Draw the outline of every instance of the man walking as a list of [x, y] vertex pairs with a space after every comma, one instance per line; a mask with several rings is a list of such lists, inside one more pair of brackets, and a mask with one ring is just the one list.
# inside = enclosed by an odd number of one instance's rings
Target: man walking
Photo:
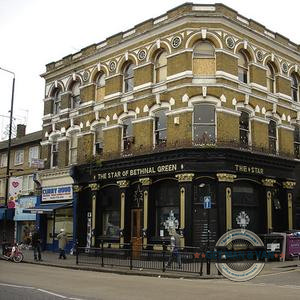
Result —
[[167, 264], [166, 267], [170, 267], [174, 258], [176, 258], [179, 269], [180, 268], [182, 267], [181, 260], [181, 256], [179, 251], [180, 237], [177, 233], [174, 227], [169, 229], [170, 239], [170, 246], [171, 254], [170, 256]]
[[62, 259], [66, 259], [65, 251], [65, 247], [66, 247], [68, 241], [67, 236], [64, 230], [65, 229], [61, 229], [59, 234], [57, 236], [58, 241], [59, 245], [59, 259], [64, 258]]
[[32, 235], [32, 245], [34, 252], [34, 260], [37, 261], [37, 260], [41, 261], [41, 239], [40, 234], [37, 226], [35, 229], [35, 230]]

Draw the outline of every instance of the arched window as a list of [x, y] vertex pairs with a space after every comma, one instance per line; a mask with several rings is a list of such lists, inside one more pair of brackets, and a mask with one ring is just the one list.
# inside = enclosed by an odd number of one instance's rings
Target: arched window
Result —
[[155, 113], [154, 126], [155, 148], [156, 147], [158, 147], [165, 146], [167, 141], [167, 117], [166, 115], [167, 109], [163, 109], [165, 110], [160, 110]]
[[248, 58], [245, 52], [243, 51], [239, 51], [238, 54], [238, 77], [239, 81], [240, 81], [244, 83], [248, 83], [248, 70], [249, 72], [248, 65]]
[[297, 75], [295, 74], [297, 73], [292, 73], [291, 78], [291, 89], [292, 99], [296, 102], [298, 102], [299, 98], [299, 80]]
[[164, 81], [167, 79], [167, 52], [165, 51], [160, 51], [157, 55], [155, 61], [155, 80], [154, 80], [156, 83]]
[[72, 102], [71, 105], [72, 109], [78, 108], [80, 105], [80, 82], [78, 81], [76, 81], [72, 86], [71, 92], [72, 90], [71, 101]]
[[215, 108], [213, 105], [209, 104], [195, 104], [194, 106], [193, 119], [193, 134], [194, 144], [197, 145], [210, 144], [214, 144], [215, 142]]
[[196, 75], [214, 75], [215, 73], [215, 50], [213, 46], [210, 42], [206, 41], [198, 41], [200, 42], [196, 42], [193, 48], [193, 74]]
[[267, 88], [269, 92], [274, 93], [275, 93], [275, 71], [274, 67], [272, 63], [268, 62], [267, 65]]
[[270, 120], [269, 123], [268, 127], [269, 145], [269, 149], [270, 153], [275, 154], [277, 153], [277, 129], [276, 122], [274, 120]]
[[129, 117], [125, 119], [124, 118], [123, 123], [122, 137], [123, 143], [123, 148], [124, 152], [132, 150], [132, 146], [134, 142], [133, 130], [133, 126], [132, 122], [134, 118], [133, 117]]
[[294, 137], [294, 154], [296, 158], [300, 159], [300, 126], [298, 125], [295, 126]]
[[99, 72], [97, 76], [95, 81], [96, 85], [96, 101], [100, 101], [104, 99], [105, 93], [105, 81], [106, 77], [104, 73], [103, 72]]
[[77, 154], [78, 142], [78, 138], [77, 133], [79, 132], [73, 132], [70, 136], [69, 142], [70, 160], [70, 164], [76, 164], [77, 162]]
[[103, 152], [103, 124], [98, 124], [94, 129], [94, 154], [99, 155], [101, 155]]
[[60, 113], [61, 105], [61, 90], [57, 88], [56, 90], [55, 88], [53, 99], [53, 114], [58, 114]]
[[249, 144], [249, 114], [243, 111], [242, 111], [239, 122], [240, 141], [240, 146], [243, 148], [247, 148]]
[[134, 72], [133, 67], [134, 69], [134, 64], [130, 63], [126, 65], [124, 69], [123, 80], [123, 89], [125, 93], [128, 92], [133, 91], [134, 85]]

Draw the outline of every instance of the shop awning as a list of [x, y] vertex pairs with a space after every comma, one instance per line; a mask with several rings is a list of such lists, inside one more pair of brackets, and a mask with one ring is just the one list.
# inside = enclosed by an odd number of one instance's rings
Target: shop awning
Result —
[[31, 208], [23, 209], [23, 213], [40, 214], [50, 214], [54, 212], [55, 210], [63, 208], [71, 207], [73, 204], [72, 200], [68, 202], [53, 203], [49, 203], [45, 204], [44, 203], [34, 207], [35, 208]]
[[5, 215], [5, 210], [7, 211], [6, 214], [6, 219], [9, 220], [13, 220], [14, 214], [14, 210], [16, 209], [8, 208], [7, 209], [2, 207], [0, 209], [0, 220], [3, 220]]

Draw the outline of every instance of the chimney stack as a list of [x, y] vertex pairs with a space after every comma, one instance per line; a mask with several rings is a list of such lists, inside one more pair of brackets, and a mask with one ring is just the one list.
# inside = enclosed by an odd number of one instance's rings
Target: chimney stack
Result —
[[16, 138], [20, 138], [25, 136], [26, 132], [26, 125], [24, 124], [17, 124], [17, 131]]

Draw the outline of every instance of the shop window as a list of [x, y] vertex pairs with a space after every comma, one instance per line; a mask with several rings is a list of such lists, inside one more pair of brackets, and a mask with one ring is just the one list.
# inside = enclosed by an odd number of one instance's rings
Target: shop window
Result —
[[59, 89], [55, 89], [54, 93], [53, 102], [53, 114], [55, 114], [55, 115], [60, 113], [61, 107], [61, 90]]
[[246, 53], [243, 51], [239, 51], [238, 54], [238, 77], [239, 81], [243, 82], [244, 83], [248, 83], [248, 70], [249, 72], [248, 65], [248, 59]]
[[81, 82], [77, 81], [73, 83], [71, 91], [72, 92], [71, 97], [71, 108], [74, 109], [79, 107], [80, 105], [80, 83]]
[[268, 62], [267, 65], [267, 75], [267, 88], [269, 92], [274, 93], [276, 92], [275, 87], [275, 69], [272, 63]]
[[24, 150], [16, 150], [15, 155], [15, 165], [18, 165], [23, 164], [24, 160]]
[[166, 109], [164, 110], [160, 110], [155, 113], [154, 124], [155, 145], [155, 147], [161, 146], [165, 146], [167, 141], [167, 118], [166, 114], [167, 110]]
[[123, 89], [124, 93], [130, 92], [133, 91], [134, 85], [134, 64], [130, 63], [128, 63], [125, 67], [123, 72]]
[[160, 51], [157, 55], [155, 61], [155, 80], [153, 80], [157, 83], [164, 81], [167, 79], [167, 52], [165, 51]]
[[123, 151], [128, 151], [132, 150], [132, 147], [134, 143], [133, 128], [132, 122], [133, 118], [134, 117], [130, 117], [123, 120], [123, 133], [122, 131], [123, 136], [122, 141], [123, 139]]
[[95, 128], [95, 132], [94, 137], [95, 141], [94, 148], [94, 153], [97, 155], [102, 155], [103, 153], [103, 125], [97, 125]]
[[167, 182], [159, 184], [155, 187], [155, 204], [156, 224], [155, 233], [157, 237], [159, 236], [161, 237], [170, 235], [167, 228], [171, 225], [169, 224], [173, 224], [177, 230], [179, 227], [179, 194], [177, 184], [175, 184], [170, 182], [166, 183]]
[[247, 148], [249, 144], [249, 114], [245, 112], [241, 112], [241, 115], [239, 121], [240, 142], [240, 146], [243, 148]]
[[275, 154], [277, 153], [277, 129], [276, 122], [274, 120], [270, 120], [269, 123], [268, 127], [269, 145], [269, 149], [270, 153]]
[[215, 75], [215, 51], [214, 47], [210, 42], [206, 41], [199, 41], [194, 45], [193, 50], [193, 74], [202, 76], [201, 75], [205, 76], [210, 75]]
[[299, 78], [294, 71], [291, 76], [291, 93], [293, 101], [298, 102], [299, 100]]
[[51, 167], [57, 167], [58, 165], [58, 143], [57, 141], [53, 141], [52, 145], [51, 146]]
[[65, 209], [57, 209], [55, 212], [55, 236], [60, 233], [60, 229], [64, 229], [66, 233], [69, 240], [72, 240], [73, 236], [73, 209], [71, 208], [67, 208]]
[[294, 134], [294, 154], [296, 158], [300, 159], [300, 128], [297, 124], [295, 127]]
[[193, 132], [194, 144], [198, 145], [213, 144], [215, 143], [215, 108], [213, 105], [207, 104], [195, 104], [194, 106], [193, 119]]
[[104, 73], [102, 72], [100, 72], [96, 78], [96, 101], [100, 101], [104, 99], [105, 95], [105, 81], [106, 77]]
[[7, 165], [7, 154], [5, 153], [1, 155], [0, 167], [6, 167]]
[[77, 132], [73, 133], [72, 133], [69, 140], [70, 160], [70, 164], [76, 164], [77, 162], [77, 153], [78, 141]]

